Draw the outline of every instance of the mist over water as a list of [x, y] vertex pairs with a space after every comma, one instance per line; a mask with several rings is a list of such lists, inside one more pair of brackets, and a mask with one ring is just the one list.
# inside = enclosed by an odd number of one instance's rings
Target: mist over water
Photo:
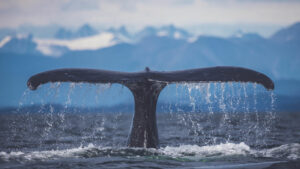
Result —
[[276, 97], [272, 91], [265, 90], [261, 85], [244, 83], [192, 83], [170, 84], [162, 91], [158, 101], [157, 110], [157, 117], [160, 148], [156, 149], [132, 148], [126, 147], [133, 115], [133, 96], [127, 88], [120, 85], [103, 84], [98, 85], [67, 83], [55, 83], [42, 86], [36, 91], [26, 90], [21, 98], [18, 110], [0, 114], [0, 167], [11, 168], [27, 167], [64, 168], [85, 167], [96, 168], [124, 168], [128, 167], [163, 168], [184, 168], [220, 166], [231, 168], [240, 165], [245, 168], [262, 168], [282, 162], [299, 160], [300, 150], [300, 132], [299, 115], [295, 113], [286, 113], [275, 112], [275, 103]]

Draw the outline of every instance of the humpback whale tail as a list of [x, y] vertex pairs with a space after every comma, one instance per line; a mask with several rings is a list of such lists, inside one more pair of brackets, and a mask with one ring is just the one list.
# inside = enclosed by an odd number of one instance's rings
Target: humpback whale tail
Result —
[[90, 69], [59, 69], [43, 72], [35, 75], [30, 78], [27, 83], [28, 87], [32, 90], [36, 90], [38, 86], [50, 82], [77, 82], [100, 83], [119, 83], [129, 88], [133, 94], [135, 103], [135, 111], [130, 134], [128, 142], [128, 146], [133, 147], [138, 147], [157, 148], [159, 143], [156, 121], [156, 104], [160, 93], [167, 84], [183, 82], [250, 82], [262, 84], [266, 89], [270, 90], [274, 89], [274, 84], [270, 78], [263, 74], [249, 69], [237, 67], [215, 67], [165, 72], [151, 71], [147, 66], [144, 72], [130, 73]]

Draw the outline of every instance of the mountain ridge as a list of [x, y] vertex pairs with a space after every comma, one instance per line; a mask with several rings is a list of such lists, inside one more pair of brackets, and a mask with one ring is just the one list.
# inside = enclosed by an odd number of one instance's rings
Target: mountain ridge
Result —
[[[77, 51], [64, 49], [60, 57], [55, 58], [46, 56], [37, 50], [37, 44], [33, 41], [33, 37], [29, 36], [21, 38], [14, 38], [5, 44], [0, 49], [0, 74], [3, 80], [0, 84], [0, 96], [1, 102], [0, 106], [11, 105], [16, 105], [23, 92], [26, 88], [26, 82], [29, 77], [34, 74], [51, 69], [70, 67], [104, 69], [120, 71], [142, 71], [147, 66], [154, 70], [175, 70], [214, 66], [236, 66], [245, 67], [259, 71], [270, 76], [273, 80], [288, 79], [300, 80], [300, 66], [300, 51], [299, 44], [297, 40], [279, 42], [273, 38], [264, 38], [256, 34], [245, 34], [239, 37], [224, 38], [209, 36], [199, 36], [196, 41], [190, 42], [186, 39], [182, 38], [174, 38], [174, 36], [158, 36], [155, 33], [144, 37], [134, 43], [121, 42], [111, 46], [93, 50], [81, 50]], [[290, 26], [295, 31], [295, 25]], [[284, 28], [285, 33], [290, 29]], [[291, 34], [283, 34], [288, 36]], [[289, 95], [289, 91], [285, 91]]]

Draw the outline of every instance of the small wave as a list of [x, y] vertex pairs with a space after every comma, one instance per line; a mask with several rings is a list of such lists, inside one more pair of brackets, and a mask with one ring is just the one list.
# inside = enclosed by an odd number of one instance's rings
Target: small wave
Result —
[[242, 143], [237, 144], [231, 143], [227, 143], [216, 145], [205, 146], [191, 145], [182, 145], [178, 147], [171, 147], [167, 146], [167, 147], [161, 149], [162, 152], [167, 155], [175, 157], [191, 157], [201, 159], [201, 158], [214, 157], [226, 156], [239, 155], [246, 155], [250, 153], [251, 151], [249, 146], [242, 142]]
[[299, 159], [300, 155], [300, 144], [298, 143], [293, 143], [291, 144], [285, 144], [278, 147], [273, 148], [259, 151], [257, 154], [258, 154], [265, 157], [285, 158], [292, 160], [294, 160]]
[[40, 161], [52, 159], [67, 158], [80, 158], [103, 157], [124, 157], [128, 158], [137, 157], [154, 157], [154, 156], [172, 159], [176, 159], [180, 158], [195, 161], [202, 160], [200, 159], [215, 158], [213, 159], [219, 158], [235, 156], [243, 156], [247, 157], [251, 156], [258, 157], [265, 157], [285, 159], [299, 159], [300, 155], [300, 144], [296, 143], [291, 144], [287, 144], [277, 147], [269, 149], [259, 150], [253, 150], [246, 144], [242, 142], [237, 144], [233, 143], [227, 143], [216, 145], [203, 146], [193, 145], [168, 146], [157, 149], [150, 148], [148, 149], [143, 148], [113, 147], [105, 147], [97, 146], [90, 144], [87, 146], [81, 146], [77, 148], [68, 149], [60, 150], [40, 151], [24, 152], [20, 151], [14, 152], [0, 152], [0, 159], [3, 161]]
[[57, 150], [43, 151], [23, 152], [20, 151], [16, 152], [10, 152], [8, 153], [4, 152], [0, 152], [0, 159], [4, 160], [5, 161], [27, 161], [36, 160], [55, 159], [55, 158], [80, 157], [77, 155], [86, 152], [91, 149], [96, 148], [93, 144], [89, 144], [89, 145], [85, 147], [71, 148], [73, 149]]

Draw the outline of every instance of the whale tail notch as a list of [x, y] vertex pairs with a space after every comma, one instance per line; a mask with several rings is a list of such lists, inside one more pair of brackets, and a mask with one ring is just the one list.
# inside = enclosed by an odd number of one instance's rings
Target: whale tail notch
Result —
[[118, 83], [124, 85], [130, 89], [133, 94], [135, 102], [135, 111], [131, 130], [128, 142], [128, 146], [133, 147], [146, 147], [157, 148], [159, 144], [156, 120], [156, 104], [160, 93], [167, 84], [185, 82], [189, 83], [202, 82], [249, 82], [261, 84], [267, 89], [270, 90], [274, 90], [274, 83], [270, 78], [263, 74], [249, 69], [237, 67], [215, 67], [165, 72], [151, 71], [147, 66], [144, 72], [130, 73], [91, 69], [59, 69], [43, 72], [30, 77], [27, 83], [28, 87], [32, 90], [36, 90], [39, 85], [51, 82], [76, 82], [99, 83]]

